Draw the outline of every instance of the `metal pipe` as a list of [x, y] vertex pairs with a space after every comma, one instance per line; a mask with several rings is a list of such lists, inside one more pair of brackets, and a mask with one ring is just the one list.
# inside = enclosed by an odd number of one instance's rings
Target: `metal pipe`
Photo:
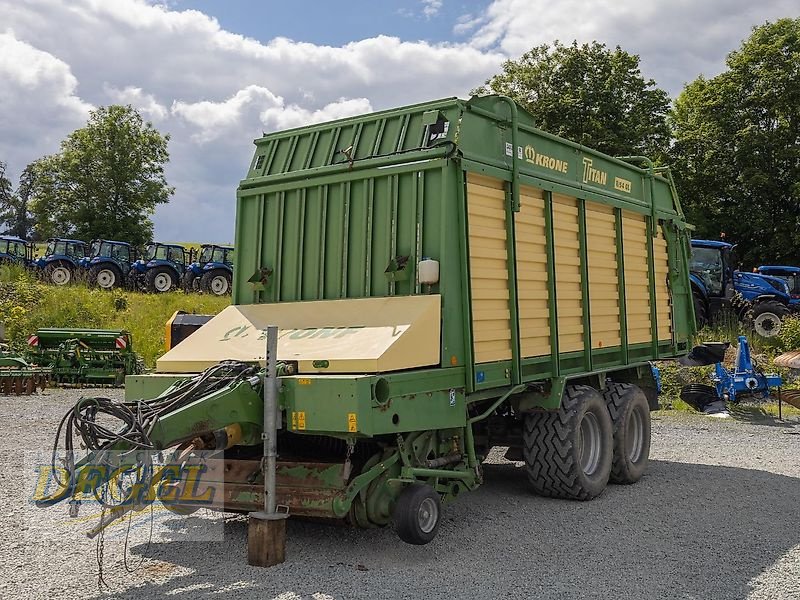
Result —
[[268, 515], [274, 514], [276, 510], [276, 468], [277, 446], [277, 346], [278, 326], [271, 325], [266, 328], [266, 343], [264, 387], [264, 430], [262, 434], [263, 443], [264, 501], [264, 512]]

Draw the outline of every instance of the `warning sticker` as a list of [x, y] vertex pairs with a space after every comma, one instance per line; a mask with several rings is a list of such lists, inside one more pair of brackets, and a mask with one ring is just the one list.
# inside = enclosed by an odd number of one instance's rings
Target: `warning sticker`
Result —
[[294, 430], [298, 429], [297, 428], [297, 413], [292, 411], [291, 416], [291, 428]]
[[305, 412], [302, 412], [302, 411], [297, 413], [297, 429], [300, 430], [305, 430], [306, 428], [306, 419]]
[[311, 385], [312, 381], [310, 378], [299, 378], [298, 381], [298, 385]]
[[357, 421], [357, 417], [356, 413], [348, 413], [347, 419], [348, 425], [348, 432], [357, 432], [358, 430]]

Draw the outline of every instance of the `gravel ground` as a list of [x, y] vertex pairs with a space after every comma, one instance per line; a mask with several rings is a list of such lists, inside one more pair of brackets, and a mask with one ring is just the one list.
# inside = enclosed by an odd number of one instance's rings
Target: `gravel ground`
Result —
[[[744, 422], [687, 415], [655, 415], [651, 464], [645, 477], [635, 486], [612, 486], [596, 501], [581, 503], [545, 499], [530, 495], [521, 466], [493, 456], [485, 469], [486, 484], [447, 508], [437, 539], [423, 548], [402, 544], [390, 529], [362, 531], [320, 523], [289, 521], [286, 564], [269, 569], [252, 568], [246, 564], [246, 520], [236, 517], [223, 521], [205, 516], [188, 521], [175, 518], [157, 523], [155, 538], [148, 549], [145, 527], [134, 528], [127, 555], [133, 567], [145, 556], [143, 565], [131, 574], [124, 569], [124, 536], [118, 534], [104, 542], [104, 574], [110, 590], [98, 591], [96, 545], [81, 533], [87, 525], [69, 524], [64, 505], [39, 510], [29, 506], [33, 485], [31, 462], [24, 451], [47, 450], [63, 412], [81, 395], [74, 390], [51, 390], [41, 397], [0, 398], [1, 446], [5, 459], [0, 467], [0, 496], [6, 509], [1, 523], [0, 592], [4, 598], [98, 597], [141, 598], [255, 598], [280, 600], [346, 598], [578, 598], [785, 599], [800, 599], [800, 420]], [[212, 531], [211, 541], [186, 541], [192, 531]]]

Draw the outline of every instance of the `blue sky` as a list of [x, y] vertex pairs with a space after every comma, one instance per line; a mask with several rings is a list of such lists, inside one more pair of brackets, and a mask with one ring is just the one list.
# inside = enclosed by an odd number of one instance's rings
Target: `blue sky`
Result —
[[[339, 46], [352, 41], [384, 35], [395, 36], [405, 40], [423, 40], [431, 42], [461, 41], [467, 36], [454, 33], [453, 26], [461, 16], [483, 14], [490, 0], [467, 2], [446, 2], [425, 4], [416, 0], [352, 0], [348, 1], [296, 0], [292, 2], [269, 0], [259, 2], [251, 0], [176, 0], [168, 4], [175, 9], [196, 9], [216, 18], [223, 27], [264, 42], [282, 36], [298, 41], [326, 45]], [[427, 7], [430, 14], [424, 14]]]
[[109, 104], [131, 104], [160, 131], [171, 135], [166, 176], [177, 192], [168, 205], [160, 206], [153, 217], [156, 237], [163, 240], [229, 242], [234, 238], [235, 190], [252, 156], [253, 139], [267, 132], [450, 96], [464, 96], [533, 46], [558, 40], [599, 41], [640, 55], [642, 72], [675, 97], [686, 83], [700, 75], [713, 76], [723, 70], [726, 54], [737, 48], [755, 25], [786, 16], [797, 17], [797, 0], [647, 0], [341, 0], [337, 1], [205, 0], [0, 0], [0, 160], [8, 163], [7, 173], [14, 181], [30, 161], [55, 152], [66, 135], [85, 124], [90, 110]]

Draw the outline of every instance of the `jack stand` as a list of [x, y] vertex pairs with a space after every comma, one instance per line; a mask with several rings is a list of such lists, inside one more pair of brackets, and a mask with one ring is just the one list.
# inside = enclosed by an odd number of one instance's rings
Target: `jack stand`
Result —
[[264, 482], [264, 511], [250, 513], [248, 521], [248, 563], [253, 566], [269, 567], [285, 562], [286, 521], [288, 513], [277, 512], [276, 488], [277, 429], [282, 425], [279, 417], [277, 397], [278, 393], [277, 368], [277, 340], [278, 330], [277, 326], [266, 327], [267, 339], [265, 360], [264, 397], [263, 459], [262, 466]]
[[289, 514], [283, 513], [274, 513], [270, 514], [261, 511], [248, 514], [248, 564], [252, 566], [268, 567], [283, 563], [285, 559], [286, 523]]

